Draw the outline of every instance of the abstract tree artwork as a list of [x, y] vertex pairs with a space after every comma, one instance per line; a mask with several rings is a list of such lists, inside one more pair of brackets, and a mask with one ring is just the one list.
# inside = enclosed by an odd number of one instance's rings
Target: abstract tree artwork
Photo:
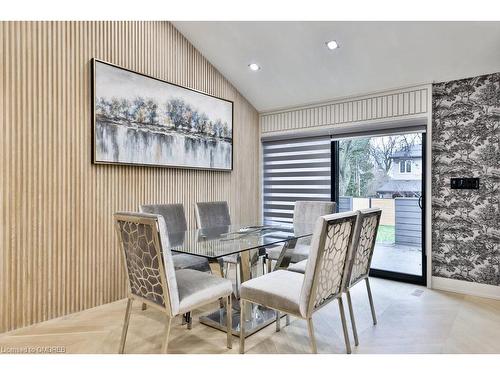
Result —
[[[462, 80], [433, 84], [432, 164], [432, 223], [433, 275], [466, 281], [492, 285], [500, 285], [500, 172], [499, 164], [500, 156], [500, 73], [496, 73]], [[480, 177], [480, 190], [450, 190], [450, 180], [454, 177]]]
[[114, 164], [112, 163], [224, 170], [232, 170], [233, 105], [231, 101], [218, 98], [125, 69], [93, 58], [93, 134], [94, 140], [93, 159], [94, 163]]

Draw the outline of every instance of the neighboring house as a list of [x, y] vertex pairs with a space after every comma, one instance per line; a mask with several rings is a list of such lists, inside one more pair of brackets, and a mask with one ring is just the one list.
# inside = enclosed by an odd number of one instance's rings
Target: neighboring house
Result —
[[407, 149], [400, 150], [395, 152], [391, 155], [392, 163], [391, 168], [388, 173], [389, 180], [382, 185], [377, 191], [378, 197], [383, 198], [408, 197], [417, 197], [421, 195], [422, 158], [422, 145], [414, 145]]

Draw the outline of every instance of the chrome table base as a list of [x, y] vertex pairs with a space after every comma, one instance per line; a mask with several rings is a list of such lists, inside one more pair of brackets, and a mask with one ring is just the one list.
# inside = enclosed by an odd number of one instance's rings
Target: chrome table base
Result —
[[[251, 318], [245, 322], [245, 338], [268, 326], [276, 321], [276, 311], [259, 305], [250, 304], [250, 311], [245, 314], [245, 316]], [[217, 310], [207, 315], [200, 317], [200, 322], [204, 324], [225, 332], [226, 332], [226, 307]], [[239, 336], [240, 330], [240, 319], [239, 302], [238, 304], [238, 308], [233, 308], [232, 314], [232, 332], [234, 336]]]
[[[245, 315], [246, 320], [244, 330], [246, 338], [271, 324], [276, 322], [276, 311], [260, 305], [247, 303], [245, 305], [246, 310]], [[201, 316], [199, 319], [201, 323], [219, 330], [226, 332], [226, 308], [221, 304], [219, 309], [207, 315]], [[248, 273], [247, 277], [241, 276], [242, 281], [249, 279], [253, 275], [257, 277], [261, 268], [264, 275], [265, 271], [265, 265], [261, 257], [266, 251], [263, 249], [247, 259], [248, 269]], [[239, 336], [240, 332], [240, 316], [239, 287], [237, 282], [232, 297], [232, 332], [234, 336]], [[296, 240], [292, 239], [284, 243], [280, 256], [276, 263], [275, 270], [288, 265], [289, 261], [285, 254], [287, 249], [295, 245]], [[219, 264], [221, 275], [225, 275], [223, 269], [223, 265]], [[259, 258], [262, 262], [262, 266], [258, 266]], [[287, 326], [289, 323], [289, 318], [287, 315]], [[238, 268], [241, 264], [235, 269], [238, 274]], [[237, 259], [240, 262], [241, 258]]]

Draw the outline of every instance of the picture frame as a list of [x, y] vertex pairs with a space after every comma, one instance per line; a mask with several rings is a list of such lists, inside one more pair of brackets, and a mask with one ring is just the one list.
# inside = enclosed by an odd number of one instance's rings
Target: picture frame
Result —
[[91, 62], [92, 158], [92, 164], [112, 164], [224, 171], [233, 171], [233, 161], [234, 102], [125, 68], [93, 57]]

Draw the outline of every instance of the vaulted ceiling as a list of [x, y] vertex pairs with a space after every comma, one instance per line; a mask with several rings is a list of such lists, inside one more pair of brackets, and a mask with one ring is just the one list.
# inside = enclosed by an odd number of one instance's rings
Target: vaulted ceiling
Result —
[[[354, 95], [424, 83], [444, 81], [500, 71], [500, 22], [333, 22], [174, 22], [174, 26], [224, 75], [228, 78], [249, 101], [261, 112], [286, 107], [296, 106]], [[325, 41], [337, 40], [341, 47], [333, 51], [326, 48]], [[261, 70], [252, 72], [247, 65], [255, 62], [261, 66]]]

